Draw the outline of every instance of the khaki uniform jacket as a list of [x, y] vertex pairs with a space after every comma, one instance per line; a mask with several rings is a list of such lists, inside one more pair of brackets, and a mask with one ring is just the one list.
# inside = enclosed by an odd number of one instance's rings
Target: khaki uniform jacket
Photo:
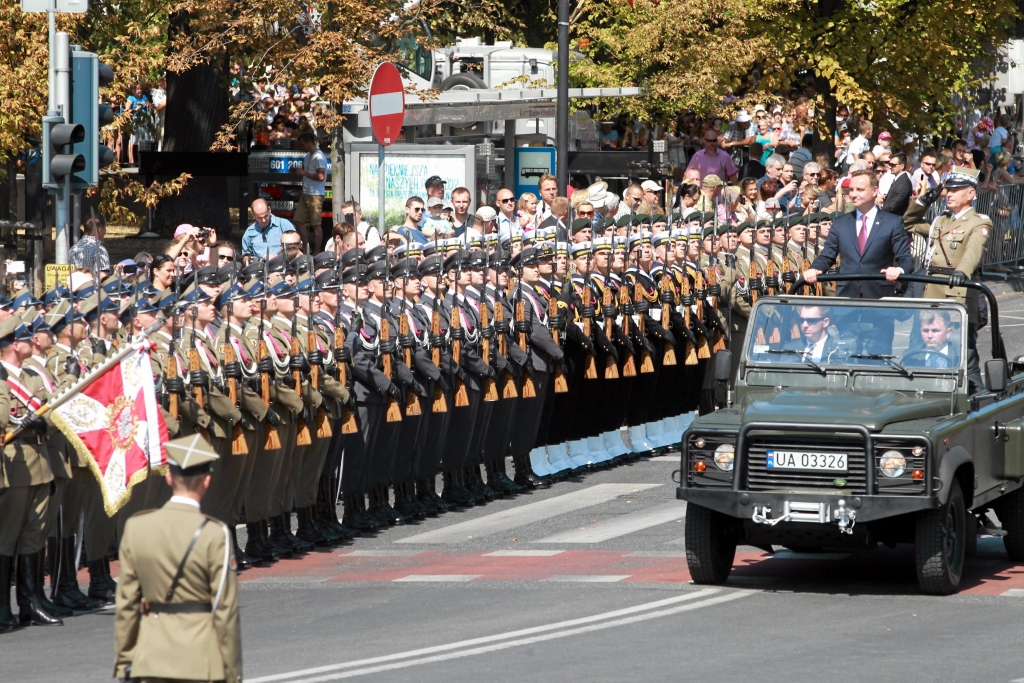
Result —
[[[930, 225], [923, 220], [927, 208], [913, 200], [903, 219], [908, 229], [927, 238], [932, 252], [927, 274], [942, 277], [949, 276], [953, 270], [959, 270], [971, 278], [984, 259], [987, 243], [993, 228], [991, 219], [986, 215], [977, 213], [973, 208], [968, 208], [958, 218], [945, 213], [936, 218]], [[923, 296], [927, 298], [952, 299], [966, 304], [970, 322], [978, 323], [978, 310], [979, 292], [965, 287], [951, 288], [946, 285], [925, 285]]]
[[[240, 408], [254, 417], [257, 422], [262, 422], [265, 418], [269, 406], [263, 403], [259, 394], [246, 386], [246, 380], [256, 375], [256, 351], [249, 339], [244, 335], [244, 331], [235, 325], [231, 325], [231, 331], [230, 342], [235, 351], [235, 360], [241, 363], [243, 378], [238, 382], [239, 404]], [[223, 358], [223, 334], [221, 334], [217, 345], [221, 352], [220, 357]], [[253, 429], [256, 427], [250, 424]]]
[[[288, 359], [290, 351], [289, 341], [276, 330], [271, 320], [264, 320], [262, 338], [260, 334], [260, 325], [259, 318], [254, 316], [248, 322], [245, 328], [244, 333], [251, 346], [256, 349], [258, 358], [258, 345], [260, 341], [265, 341], [269, 355], [273, 358], [276, 371], [276, 378], [281, 378], [290, 372], [288, 368]], [[295, 395], [295, 391], [281, 385], [275, 381], [270, 382], [270, 396], [273, 408], [284, 420], [287, 416], [286, 411], [293, 415], [302, 411], [303, 407], [302, 400]]]
[[[68, 479], [72, 478], [72, 457], [70, 444], [59, 430], [54, 429], [47, 439], [47, 449], [50, 460], [51, 469], [57, 478]], [[23, 361], [23, 369], [38, 373], [51, 396], [65, 387], [58, 385], [57, 381], [46, 368], [45, 360], [39, 357], [33, 356]], [[69, 375], [68, 380], [73, 379]]]
[[[126, 522], [120, 546], [120, 573], [117, 586], [115, 624], [115, 678], [127, 677], [129, 666], [132, 678], [184, 679], [237, 682], [243, 677], [237, 587], [232, 544], [227, 526], [186, 503], [170, 501], [161, 508], [137, 513]], [[178, 567], [194, 534], [204, 520], [208, 520], [186, 561], [181, 577], [170, 603], [195, 602], [211, 604], [213, 612], [142, 614], [142, 599], [154, 604], [164, 602]]]
[[[70, 349], [60, 344], [54, 344], [49, 351], [45, 367], [56, 380], [61, 390], [78, 380], [66, 372], [66, 360], [70, 353]], [[85, 458], [74, 449], [69, 447], [69, 461], [73, 467], [84, 468], [90, 466]], [[88, 372], [83, 363], [79, 362], [82, 377]], [[91, 349], [89, 352], [91, 357]]]
[[[300, 375], [302, 385], [301, 390], [302, 394], [301, 399], [304, 405], [314, 411], [322, 405], [322, 397], [319, 392], [311, 387], [308, 379]], [[287, 348], [290, 354], [292, 336], [291, 335], [291, 322], [280, 316], [274, 316], [271, 321], [277, 334], [287, 342]], [[297, 313], [298, 318], [296, 327], [297, 331], [298, 352], [305, 355], [308, 351], [307, 346], [306, 317]]]
[[[35, 486], [51, 482], [54, 478], [49, 455], [45, 440], [41, 443], [34, 432], [26, 432], [4, 447], [3, 454], [3, 469], [7, 486]], [[5, 384], [10, 392], [9, 399], [9, 409], [3, 412], [9, 414], [11, 426], [19, 424], [29, 411], [23, 402], [16, 397], [10, 387], [11, 380], [16, 380], [26, 387], [41, 403], [45, 403], [50, 397], [41, 378], [24, 370], [20, 371], [20, 377], [16, 377], [10, 366], [6, 366], [9, 378]]]
[[[213, 438], [230, 438], [233, 425], [241, 420], [240, 412], [227, 396], [215, 387], [215, 381], [220, 379], [219, 367], [221, 360], [219, 350], [215, 349], [206, 333], [197, 329], [195, 336], [195, 343], [198, 353], [200, 369], [207, 371], [210, 377], [210, 389], [203, 392], [204, 404], [203, 410], [209, 418], [208, 423], [203, 426], [201, 416], [197, 415], [194, 422], [209, 430]], [[192, 350], [192, 328], [183, 328], [176, 347], [179, 365], [183, 364], [185, 378], [188, 385], [188, 373], [189, 363], [187, 351]]]

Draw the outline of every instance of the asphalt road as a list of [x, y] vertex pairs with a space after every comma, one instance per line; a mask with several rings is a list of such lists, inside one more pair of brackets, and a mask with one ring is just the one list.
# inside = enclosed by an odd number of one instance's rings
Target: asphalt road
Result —
[[[246, 681], [308, 683], [352, 678], [369, 682], [463, 683], [483, 681], [763, 681], [767, 682], [940, 681], [1024, 682], [1024, 650], [1016, 646], [1024, 619], [1024, 568], [1009, 562], [998, 538], [982, 538], [977, 556], [968, 559], [961, 593], [947, 598], [923, 596], [917, 590], [910, 546], [853, 554], [799, 555], [740, 548], [729, 583], [713, 589], [690, 584], [683, 542], [684, 505], [675, 500], [671, 475], [679, 461], [666, 456], [560, 483], [550, 489], [390, 530], [347, 546], [243, 573], [240, 593]], [[64, 627], [27, 629], [0, 637], [2, 681], [107, 681], [112, 673], [112, 610], [70, 618]], [[1000, 298], [1004, 338], [1011, 355], [1024, 354], [1024, 295], [1015, 293]]]

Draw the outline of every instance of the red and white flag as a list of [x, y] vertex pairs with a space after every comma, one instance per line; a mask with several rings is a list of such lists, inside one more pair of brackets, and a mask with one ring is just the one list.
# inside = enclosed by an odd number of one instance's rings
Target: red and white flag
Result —
[[88, 460], [90, 468], [99, 481], [107, 514], [112, 516], [128, 501], [133, 486], [145, 480], [151, 468], [167, 464], [167, 455], [164, 445], [169, 439], [167, 427], [156, 400], [150, 357], [145, 345], [104, 371], [95, 381], [51, 413], [53, 422], [67, 438], [76, 451]]

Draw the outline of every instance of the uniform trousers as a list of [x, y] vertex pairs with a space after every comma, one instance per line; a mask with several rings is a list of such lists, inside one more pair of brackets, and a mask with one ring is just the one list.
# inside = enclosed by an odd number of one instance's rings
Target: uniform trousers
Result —
[[550, 373], [545, 371], [531, 370], [531, 376], [536, 389], [537, 397], [529, 398], [519, 398], [514, 412], [515, 427], [511, 436], [511, 446], [513, 454], [518, 457], [527, 455], [535, 446], [550, 382]]
[[40, 485], [8, 487], [0, 490], [0, 556], [11, 556], [36, 553], [46, 547], [46, 531], [45, 526], [50, 495], [50, 483]]

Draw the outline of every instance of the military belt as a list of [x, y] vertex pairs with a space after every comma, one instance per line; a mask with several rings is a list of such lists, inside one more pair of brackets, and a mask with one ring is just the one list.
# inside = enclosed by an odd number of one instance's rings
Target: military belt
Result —
[[212, 612], [212, 604], [208, 602], [189, 601], [178, 603], [152, 603], [146, 599], [142, 599], [140, 606], [140, 610], [143, 615], [154, 614], [181, 614], [208, 613]]

